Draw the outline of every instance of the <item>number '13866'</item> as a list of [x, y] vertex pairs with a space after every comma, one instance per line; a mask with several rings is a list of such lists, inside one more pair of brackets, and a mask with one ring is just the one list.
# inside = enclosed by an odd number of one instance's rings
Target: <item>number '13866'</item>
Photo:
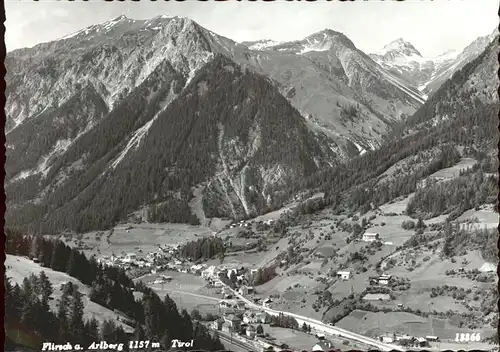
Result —
[[480, 333], [456, 333], [455, 341], [458, 342], [476, 342], [480, 341], [481, 338]]

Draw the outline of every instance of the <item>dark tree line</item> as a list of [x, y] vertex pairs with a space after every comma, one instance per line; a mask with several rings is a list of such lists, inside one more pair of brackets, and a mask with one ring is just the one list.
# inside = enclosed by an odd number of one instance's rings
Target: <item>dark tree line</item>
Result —
[[180, 201], [176, 199], [172, 199], [159, 204], [154, 204], [148, 209], [147, 216], [147, 221], [154, 223], [170, 222], [179, 223], [188, 223], [192, 225], [199, 225], [200, 223], [198, 218], [192, 213], [191, 209], [186, 201]]
[[254, 274], [253, 281], [253, 285], [256, 286], [261, 285], [271, 280], [275, 277], [277, 276], [276, 271], [274, 266], [269, 266], [271, 267], [259, 268], [258, 271]]
[[199, 239], [195, 241], [191, 241], [183, 245], [180, 249], [180, 255], [192, 261], [196, 261], [201, 259], [204, 260], [210, 259], [217, 255], [223, 255], [226, 249], [224, 244], [221, 238], [217, 237], [205, 237]]
[[[135, 339], [147, 339], [164, 342], [163, 346], [169, 346], [170, 339], [194, 340], [196, 348], [211, 350], [224, 349], [217, 336], [213, 338], [205, 327], [193, 322], [186, 311], [179, 312], [175, 303], [168, 295], [162, 301], [154, 291], [141, 283], [134, 284], [122, 269], [100, 265], [93, 257], [88, 259], [80, 252], [67, 246], [59, 240], [48, 240], [41, 237], [27, 236], [7, 230], [6, 253], [19, 256], [27, 256], [40, 260], [41, 265], [56, 271], [64, 272], [92, 288], [89, 294], [90, 300], [110, 309], [122, 312], [135, 322]], [[86, 322], [83, 318], [84, 309], [82, 295], [74, 284], [68, 283], [62, 287], [62, 293], [56, 313], [50, 311], [49, 305], [54, 289], [44, 272], [38, 277], [33, 275], [25, 279], [21, 288], [11, 284], [5, 277], [6, 293], [6, 300], [9, 304], [6, 313], [6, 319], [13, 328], [15, 333], [20, 329], [28, 332], [36, 343], [43, 341], [77, 342], [96, 341], [98, 336], [107, 341], [127, 342], [128, 338], [123, 329], [110, 321], [103, 322], [100, 326], [94, 319]], [[133, 290], [143, 292], [141, 300], [135, 300]]]
[[491, 262], [498, 263], [498, 252], [496, 244], [498, 240], [498, 234], [497, 229], [479, 229], [475, 228], [471, 230], [447, 223], [444, 229], [444, 242], [442, 252], [443, 256], [450, 257], [460, 254], [462, 250], [472, 251], [473, 250], [479, 250], [484, 260]]
[[377, 206], [385, 203], [400, 196], [407, 195], [415, 191], [419, 180], [439, 170], [453, 165], [460, 160], [460, 155], [455, 148], [447, 144], [442, 146], [439, 153], [435, 159], [426, 165], [421, 167], [406, 175], [395, 177], [389, 182], [379, 183], [377, 178], [366, 181], [357, 186], [354, 180], [353, 184], [350, 188], [347, 183], [343, 183], [347, 189], [343, 193], [341, 187], [337, 187], [331, 190], [325, 190], [325, 197], [321, 199], [308, 200], [300, 204], [295, 210], [302, 214], [311, 214], [330, 206], [338, 210], [355, 211], [360, 210], [364, 213]]
[[4, 275], [5, 305], [6, 346], [13, 348], [19, 346], [40, 349], [42, 341], [49, 341], [62, 344], [69, 341], [73, 344], [79, 344], [83, 347], [87, 347], [93, 342], [101, 339], [111, 343], [127, 342], [127, 337], [122, 327], [115, 324], [111, 321], [105, 321], [99, 324], [95, 318], [84, 321], [84, 306], [82, 296], [77, 287], [70, 282], [64, 285], [61, 289], [62, 293], [57, 302], [57, 308], [55, 312], [51, 310], [49, 304], [53, 297], [54, 289], [45, 272], [41, 271], [39, 276], [32, 274], [24, 279], [22, 285], [12, 284], [10, 279]]
[[41, 265], [56, 271], [64, 272], [92, 288], [90, 298], [96, 302], [108, 308], [118, 309], [126, 313], [135, 319], [139, 313], [131, 290], [134, 286], [132, 280], [128, 277], [123, 269], [115, 267], [100, 265], [93, 256], [89, 259], [81, 252], [68, 246], [59, 240], [46, 239], [40, 236], [25, 236], [13, 231], [7, 230], [6, 243], [6, 253], [21, 256], [25, 256], [38, 259]]
[[458, 215], [462, 214], [466, 210], [488, 203], [494, 204], [497, 200], [498, 186], [498, 176], [484, 175], [482, 169], [477, 166], [472, 171], [455, 179], [445, 182], [431, 184], [424, 188], [418, 190], [409, 202], [406, 210], [407, 214], [412, 215], [421, 213], [422, 215], [436, 216], [447, 213]]
[[282, 314], [281, 312], [278, 316], [268, 315], [268, 320], [270, 324], [279, 327], [287, 328], [297, 330], [299, 329], [299, 325], [297, 321], [294, 317]]
[[207, 328], [199, 322], [193, 320], [185, 309], [179, 312], [175, 303], [167, 294], [162, 301], [159, 297], [153, 290], [143, 285], [138, 285], [137, 290], [143, 292], [142, 303], [144, 310], [144, 325], [143, 336], [152, 340], [161, 341], [163, 346], [170, 346], [169, 342], [173, 339], [178, 339], [184, 341], [194, 340], [194, 347], [198, 349], [203, 349], [212, 351], [219, 350], [224, 348], [217, 335], [211, 336]]

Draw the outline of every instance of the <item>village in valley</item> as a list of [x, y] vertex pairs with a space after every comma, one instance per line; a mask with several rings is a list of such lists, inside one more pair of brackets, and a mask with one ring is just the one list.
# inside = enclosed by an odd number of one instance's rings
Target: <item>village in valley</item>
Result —
[[[162, 223], [149, 223], [136, 217], [107, 231], [98, 231], [81, 234], [61, 233], [58, 238], [71, 247], [96, 260], [100, 265], [121, 268], [134, 282], [152, 289], [162, 298], [168, 295], [179, 308], [188, 311], [191, 317], [207, 327], [228, 349], [236, 351], [294, 351], [368, 350], [372, 349], [405, 351], [416, 348], [435, 350], [452, 349], [475, 349], [490, 350], [498, 322], [496, 281], [497, 258], [492, 255], [498, 216], [493, 206], [485, 205], [468, 211], [451, 223], [446, 222], [445, 216], [415, 220], [405, 213], [410, 196], [400, 198], [363, 213], [340, 213], [325, 209], [311, 213], [307, 211], [308, 204], [322, 198], [322, 193], [299, 196], [280, 209], [247, 220], [212, 219], [201, 225]], [[109, 311], [90, 301], [84, 306], [88, 315], [111, 318], [131, 334], [136, 322], [120, 310]], [[8, 276], [22, 278], [28, 265], [41, 265], [35, 257], [30, 264], [21, 262], [9, 259]], [[450, 243], [446, 234], [453, 230], [461, 236], [462, 242]], [[135, 289], [134, 298], [140, 300], [143, 294]], [[58, 274], [57, 282], [68, 282]], [[82, 292], [89, 295], [91, 290], [87, 287]]]
[[[172, 224], [125, 224], [114, 228], [111, 235], [96, 242], [94, 233], [75, 238], [66, 236], [64, 240], [93, 255], [104, 265], [121, 267], [137, 281], [141, 281], [162, 295], [168, 295], [182, 308], [189, 309], [195, 317], [236, 350], [306, 350], [323, 351], [349, 348], [363, 350], [373, 348], [373, 341], [401, 348], [422, 348], [441, 349], [445, 346], [463, 346], [459, 334], [474, 333], [478, 340], [468, 340], [468, 346], [488, 346], [486, 339], [494, 333], [495, 313], [479, 314], [484, 308], [496, 278], [494, 267], [478, 260], [477, 252], [462, 253], [445, 266], [433, 258], [443, 226], [435, 219], [407, 227], [410, 217], [390, 210], [400, 210], [402, 201], [364, 215], [341, 216], [325, 213], [295, 220], [296, 213], [290, 207], [250, 220], [234, 222], [221, 221], [211, 228], [197, 227], [167, 229]], [[147, 232], [153, 233], [169, 239], [168, 243], [148, 243], [143, 235], [143, 244], [136, 247], [134, 238]], [[299, 317], [339, 329], [345, 329], [360, 337], [350, 338], [325, 330]], [[460, 305], [473, 306], [463, 299], [473, 294], [477, 313], [466, 315]], [[409, 240], [414, 237], [415, 225], [426, 237], [426, 241], [415, 245]], [[452, 287], [459, 282], [466, 285], [466, 289]]]

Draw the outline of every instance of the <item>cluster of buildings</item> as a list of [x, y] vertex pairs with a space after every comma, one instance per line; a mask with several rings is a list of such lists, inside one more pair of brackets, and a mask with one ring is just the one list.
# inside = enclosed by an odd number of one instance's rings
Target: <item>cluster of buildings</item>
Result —
[[391, 333], [389, 334], [384, 334], [379, 337], [379, 341], [386, 343], [396, 343], [402, 345], [409, 346], [422, 347], [426, 347], [430, 346], [430, 342], [438, 342], [440, 338], [436, 336], [416, 337], [405, 334], [399, 334]]
[[158, 250], [144, 254], [141, 249], [138, 250], [139, 254], [133, 252], [120, 254], [120, 255], [103, 256], [97, 259], [98, 262], [103, 265], [120, 267], [126, 270], [134, 268], [150, 268], [152, 273], [156, 273], [156, 271], [169, 269], [179, 270], [184, 262], [184, 261], [176, 258], [181, 245], [158, 245]]
[[[234, 228], [238, 228], [251, 229], [254, 222], [255, 221], [247, 221], [241, 220], [241, 221], [233, 223], [228, 227], [232, 229]], [[266, 225], [271, 226], [274, 224], [275, 220], [271, 219], [267, 219], [260, 222], [258, 222]]]
[[250, 222], [246, 222], [243, 220], [239, 221], [241, 222], [234, 223], [229, 226], [229, 228], [245, 228], [250, 229], [252, 227], [252, 223]]
[[246, 292], [247, 288], [246, 289], [244, 285], [248, 282], [247, 273], [250, 276], [254, 275], [259, 269], [249, 269], [237, 264], [229, 264], [217, 266], [213, 265], [208, 267], [204, 264], [200, 264], [191, 267], [191, 272], [197, 275], [199, 275], [206, 280], [211, 284], [217, 286], [217, 282], [220, 278], [224, 276], [230, 279], [234, 274], [236, 277], [236, 284], [243, 290], [241, 294], [245, 295], [252, 292]]
[[119, 255], [103, 256], [97, 259], [98, 263], [108, 266], [114, 266], [121, 267], [127, 270], [133, 267], [138, 267], [142, 268], [147, 267], [152, 267], [155, 263], [145, 258], [139, 258], [136, 253], [126, 253], [128, 254]]
[[[380, 285], [385, 286], [389, 285], [392, 281], [394, 276], [390, 275], [384, 274], [383, 275], [375, 276], [370, 276], [368, 279], [370, 285]], [[337, 271], [336, 275], [338, 279], [343, 280], [349, 280], [352, 276], [351, 272], [349, 271]]]
[[[385, 275], [375, 276], [371, 276], [369, 277], [369, 281], [370, 285], [388, 285], [391, 281], [393, 276], [384, 274]], [[343, 280], [349, 280], [351, 277], [351, 272], [349, 271], [337, 271], [336, 275], [338, 279]]]
[[266, 317], [264, 312], [257, 312], [247, 310], [243, 315], [242, 319], [238, 317], [238, 315], [231, 313], [227, 314], [211, 323], [214, 330], [219, 330], [229, 334], [238, 333], [244, 333], [248, 339], [254, 339], [257, 334], [257, 327], [253, 324], [258, 324], [265, 323]]

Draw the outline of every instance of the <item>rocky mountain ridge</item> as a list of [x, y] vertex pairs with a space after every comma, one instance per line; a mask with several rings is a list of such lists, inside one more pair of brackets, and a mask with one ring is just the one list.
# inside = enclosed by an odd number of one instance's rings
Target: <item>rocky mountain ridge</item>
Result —
[[416, 86], [423, 96], [426, 98], [434, 93], [447, 79], [451, 78], [452, 74], [477, 57], [494, 39], [498, 32], [496, 28], [491, 34], [478, 38], [461, 51], [447, 51], [435, 57], [425, 57], [410, 43], [400, 38], [388, 44], [378, 53], [370, 54], [373, 59], [383, 67], [397, 76], [402, 78], [407, 83]]
[[[29, 226], [48, 231], [64, 229], [86, 230], [108, 227], [134, 213], [150, 221], [197, 222], [201, 216], [247, 217], [278, 205], [287, 196], [284, 186], [348, 158], [375, 148], [391, 128], [422, 104], [423, 100], [416, 89], [385, 70], [360, 50], [343, 34], [328, 29], [289, 43], [240, 44], [211, 32], [188, 18], [164, 16], [139, 21], [121, 17], [81, 30], [59, 40], [9, 52], [5, 63], [7, 68], [6, 139], [7, 143], [6, 190], [9, 207], [7, 222], [20, 227]], [[202, 208], [192, 210], [193, 203]]]

